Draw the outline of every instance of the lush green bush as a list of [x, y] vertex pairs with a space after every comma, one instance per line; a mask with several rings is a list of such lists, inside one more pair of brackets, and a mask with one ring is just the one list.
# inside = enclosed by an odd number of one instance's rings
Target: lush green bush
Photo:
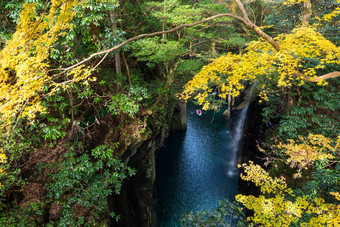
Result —
[[247, 226], [247, 224], [244, 213], [240, 204], [236, 202], [232, 202], [226, 199], [219, 202], [219, 206], [213, 210], [205, 210], [194, 212], [190, 212], [182, 217], [180, 221], [183, 226], [214, 226], [220, 227], [243, 226]]
[[[108, 218], [108, 210], [107, 197], [113, 193], [119, 194], [122, 185], [122, 181], [128, 176], [135, 174], [133, 170], [127, 167], [118, 159], [114, 155], [114, 150], [104, 145], [100, 145], [88, 153], [86, 152], [79, 154], [74, 148], [70, 147], [71, 151], [67, 152], [64, 157], [64, 161], [57, 163], [52, 167], [55, 171], [50, 175], [51, 182], [47, 187], [48, 192], [47, 197], [53, 201], [61, 207], [60, 217], [60, 221], [59, 225], [64, 226], [85, 224], [85, 222], [92, 223]], [[113, 212], [109, 216], [119, 218]]]

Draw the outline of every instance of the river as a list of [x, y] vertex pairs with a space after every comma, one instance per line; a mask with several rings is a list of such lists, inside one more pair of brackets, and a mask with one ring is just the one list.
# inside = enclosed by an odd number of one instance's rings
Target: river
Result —
[[194, 105], [189, 104], [187, 111], [187, 131], [177, 132], [170, 134], [162, 148], [157, 152], [156, 161], [156, 200], [155, 205], [157, 220], [157, 226], [161, 227], [171, 227], [180, 226], [178, 220], [182, 214], [191, 211], [216, 208], [219, 200], [226, 198], [233, 200], [235, 195], [237, 194], [238, 172], [235, 168], [235, 153], [238, 149], [233, 149], [233, 142], [230, 127], [230, 123], [224, 119], [221, 112], [214, 115], [213, 111], [204, 112], [200, 118], [196, 115]]

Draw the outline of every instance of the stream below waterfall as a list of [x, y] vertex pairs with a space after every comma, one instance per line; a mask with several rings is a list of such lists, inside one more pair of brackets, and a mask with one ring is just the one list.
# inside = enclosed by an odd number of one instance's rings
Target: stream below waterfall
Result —
[[187, 111], [187, 131], [175, 132], [169, 135], [165, 142], [164, 146], [157, 152], [156, 161], [156, 199], [155, 203], [156, 217], [156, 226], [163, 227], [173, 227], [180, 226], [178, 221], [182, 214], [191, 211], [203, 210], [216, 208], [219, 200], [227, 198], [233, 201], [237, 191], [237, 187], [239, 175], [237, 168], [235, 168], [237, 157], [237, 152], [243, 132], [243, 126], [247, 107], [239, 114], [241, 118], [237, 120], [236, 125], [240, 130], [234, 130], [233, 136], [231, 132], [230, 122], [225, 120], [221, 112], [213, 114], [213, 111], [203, 111], [203, 115], [199, 118], [195, 112], [196, 108], [193, 104], [188, 104]]

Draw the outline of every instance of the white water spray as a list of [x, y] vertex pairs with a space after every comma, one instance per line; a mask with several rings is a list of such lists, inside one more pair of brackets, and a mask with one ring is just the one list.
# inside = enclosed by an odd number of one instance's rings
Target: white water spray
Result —
[[231, 176], [239, 173], [236, 167], [236, 160], [238, 152], [242, 147], [241, 144], [243, 138], [244, 126], [246, 118], [249, 105], [249, 103], [247, 103], [238, 116], [237, 119], [235, 127], [233, 131], [231, 149], [230, 155], [231, 157], [227, 172], [228, 175]]

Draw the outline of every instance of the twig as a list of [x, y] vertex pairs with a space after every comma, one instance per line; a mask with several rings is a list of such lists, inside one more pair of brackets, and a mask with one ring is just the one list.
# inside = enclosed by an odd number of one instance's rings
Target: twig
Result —
[[103, 62], [103, 61], [107, 56], [109, 53], [109, 52], [104, 55], [104, 56], [95, 67], [90, 70], [93, 71]]

